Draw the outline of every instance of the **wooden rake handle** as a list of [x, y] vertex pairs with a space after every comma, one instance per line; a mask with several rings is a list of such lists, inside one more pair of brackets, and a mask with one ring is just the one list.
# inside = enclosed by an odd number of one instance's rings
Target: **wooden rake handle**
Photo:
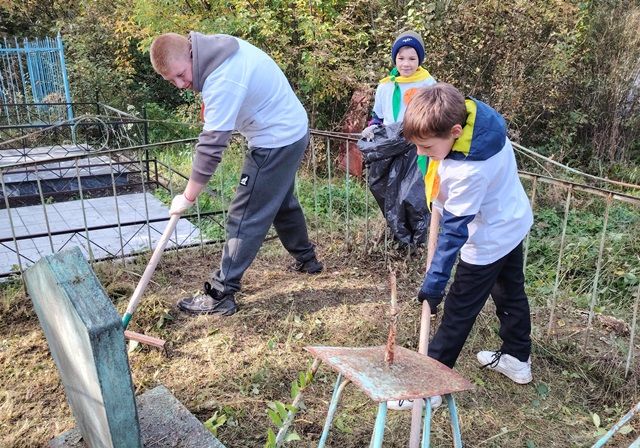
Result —
[[[430, 328], [431, 311], [428, 303], [425, 299], [422, 303], [419, 339], [418, 352], [426, 355], [428, 351], [428, 347]], [[440, 221], [440, 213], [432, 206], [428, 239], [426, 271], [427, 273], [436, 250]], [[414, 400], [412, 411], [412, 417], [409, 448], [419, 448], [420, 444], [420, 436], [422, 424], [422, 417], [423, 399]]]
[[131, 297], [125, 313], [122, 318], [123, 326], [126, 329], [131, 319], [154, 272], [168, 242], [171, 235], [174, 231], [181, 216], [179, 215], [171, 215], [170, 219], [156, 247], [148, 264]]
[[[428, 272], [434, 255], [436, 251], [441, 215], [434, 207], [431, 215], [427, 249], [427, 260], [425, 274]], [[422, 303], [422, 307], [420, 329], [418, 352], [422, 354], [426, 354], [428, 350], [428, 346], [430, 330], [431, 309], [428, 302], [425, 299]]]

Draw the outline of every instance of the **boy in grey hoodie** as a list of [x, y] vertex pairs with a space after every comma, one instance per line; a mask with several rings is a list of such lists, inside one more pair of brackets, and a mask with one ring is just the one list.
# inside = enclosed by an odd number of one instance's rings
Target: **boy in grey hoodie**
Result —
[[204, 104], [204, 128], [199, 136], [190, 178], [184, 192], [173, 199], [169, 214], [181, 214], [191, 207], [215, 170], [234, 130], [238, 131], [247, 139], [249, 148], [246, 154], [236, 194], [229, 208], [226, 228], [227, 236], [219, 269], [213, 273], [211, 282], [204, 282], [204, 293], [180, 300], [177, 307], [189, 313], [231, 315], [238, 311], [234, 295], [239, 290], [242, 276], [255, 257], [272, 223], [283, 245], [296, 261], [291, 267], [295, 271], [313, 274], [321, 272], [324, 266], [316, 259], [314, 246], [309, 239], [304, 215], [294, 192], [295, 175], [309, 141], [307, 114], [279, 67], [267, 54], [243, 40], [228, 35], [206, 35], [191, 31], [188, 38], [171, 32], [155, 38], [150, 49], [151, 61], [155, 71], [178, 88], [201, 92]]

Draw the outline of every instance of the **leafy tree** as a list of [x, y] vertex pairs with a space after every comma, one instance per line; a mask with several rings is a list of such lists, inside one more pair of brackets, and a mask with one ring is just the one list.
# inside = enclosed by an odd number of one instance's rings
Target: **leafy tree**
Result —
[[170, 31], [184, 33], [194, 29], [205, 33], [226, 33], [246, 39], [269, 53], [280, 65], [309, 112], [313, 128], [338, 129], [353, 91], [375, 86], [391, 67], [390, 47], [397, 33], [412, 28], [423, 34], [427, 55], [425, 65], [437, 79], [448, 82], [496, 107], [507, 118], [514, 139], [572, 164], [603, 171], [640, 158], [640, 91], [640, 6], [636, 0], [434, 0], [227, 0], [215, 3], [209, 0], [100, 0], [72, 3], [66, 0], [25, 1], [7, 1], [0, 3], [1, 32], [13, 36], [54, 34], [60, 29], [66, 46], [70, 78], [75, 99], [93, 99], [98, 88], [104, 101], [119, 106], [152, 102], [191, 116], [198, 108], [198, 96], [178, 92], [154, 73], [148, 59], [148, 48], [155, 35]]

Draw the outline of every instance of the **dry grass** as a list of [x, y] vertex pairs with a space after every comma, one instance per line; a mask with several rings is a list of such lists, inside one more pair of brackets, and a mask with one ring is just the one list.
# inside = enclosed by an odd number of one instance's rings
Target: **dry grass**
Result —
[[[277, 242], [267, 243], [245, 277], [243, 293], [239, 295], [242, 311], [229, 318], [190, 317], [175, 310], [176, 299], [199, 288], [219, 251], [215, 246], [204, 249], [213, 256], [203, 256], [199, 249], [166, 254], [131, 328], [164, 338], [170, 343], [169, 356], [148, 348], [139, 349], [129, 355], [136, 394], [163, 383], [203, 422], [217, 412], [227, 414], [228, 422], [218, 429], [218, 438], [229, 448], [263, 446], [270, 421], [265, 413], [269, 400], [289, 401], [289, 383], [311, 362], [304, 345], [335, 345], [354, 346], [381, 345], [386, 341], [388, 302], [385, 260], [378, 255], [344, 255], [341, 247], [324, 244], [323, 259], [328, 269], [318, 276], [305, 276], [285, 271], [288, 260]], [[591, 413], [597, 412], [606, 428], [619, 419], [638, 399], [638, 371], [624, 380], [624, 354], [618, 346], [621, 337], [610, 328], [597, 326], [589, 351], [578, 348], [586, 317], [569, 309], [559, 309], [563, 324], [554, 340], [545, 337], [547, 310], [534, 307], [534, 383], [521, 387], [494, 373], [477, 369], [474, 353], [481, 349], [498, 347], [497, 322], [490, 305], [486, 305], [462, 353], [456, 369], [476, 385], [475, 391], [458, 394], [457, 398], [465, 447], [589, 447], [597, 438]], [[0, 443], [2, 447], [42, 446], [52, 437], [72, 427], [74, 423], [45, 340], [28, 299], [19, 290], [5, 285], [2, 290], [0, 333]], [[328, 446], [353, 447], [368, 446], [377, 407], [354, 387], [347, 387]], [[322, 366], [305, 399], [306, 411], [299, 414], [294, 427], [303, 440], [290, 445], [304, 447], [317, 445], [336, 375]], [[400, 310], [398, 344], [415, 349], [419, 324], [419, 308], [412, 300], [422, 272], [422, 260], [397, 261]], [[121, 313], [144, 265], [144, 259], [123, 268], [120, 263], [104, 263], [94, 268]], [[405, 447], [408, 439], [409, 413], [389, 412], [384, 447]], [[432, 446], [452, 446], [447, 411], [440, 409], [434, 415]], [[635, 432], [617, 439], [609, 446], [620, 446], [633, 440]], [[165, 312], [174, 317], [158, 329], [158, 323]]]

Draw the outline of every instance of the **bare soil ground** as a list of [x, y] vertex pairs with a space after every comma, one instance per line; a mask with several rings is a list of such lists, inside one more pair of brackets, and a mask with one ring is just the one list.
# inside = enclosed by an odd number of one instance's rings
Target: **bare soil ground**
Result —
[[[177, 312], [176, 301], [200, 288], [213, 263], [218, 263], [219, 246], [165, 254], [130, 328], [167, 339], [169, 355], [141, 346], [129, 354], [136, 394], [162, 383], [204, 423], [216, 412], [228, 418], [216, 433], [228, 448], [263, 447], [269, 426], [278, 432], [266, 415], [267, 403], [274, 400], [290, 403], [290, 382], [312, 362], [305, 345], [369, 346], [385, 344], [387, 333], [388, 295], [386, 262], [381, 254], [344, 253], [342, 243], [320, 245], [327, 270], [315, 277], [286, 271], [290, 259], [275, 240], [266, 244], [244, 278], [240, 312], [230, 318], [194, 317]], [[463, 438], [466, 447], [588, 447], [598, 439], [597, 429], [609, 428], [639, 399], [637, 366], [624, 378], [624, 341], [628, 341], [628, 329], [606, 319], [597, 319], [586, 350], [583, 346], [587, 315], [560, 303], [556, 335], [546, 337], [548, 313], [543, 297], [532, 297], [534, 322], [533, 383], [522, 387], [495, 373], [479, 369], [474, 355], [478, 350], [499, 348], [498, 325], [490, 302], [481, 314], [455, 368], [475, 385], [475, 390], [457, 395]], [[18, 286], [3, 285], [0, 312], [0, 447], [40, 447], [53, 437], [75, 425], [54, 364], [31, 304]], [[377, 406], [352, 385], [345, 391], [328, 444], [333, 447], [368, 447]], [[413, 300], [424, 268], [420, 256], [408, 261], [401, 257], [392, 261], [397, 270], [401, 311], [397, 344], [416, 350], [420, 308]], [[305, 398], [306, 409], [297, 416], [294, 427], [302, 439], [287, 446], [316, 447], [336, 375], [322, 365]], [[93, 267], [121, 313], [147, 261], [141, 258], [124, 266], [119, 262], [100, 263]], [[389, 411], [384, 447], [407, 446], [410, 413]], [[434, 415], [432, 446], [452, 446], [447, 410], [439, 409]], [[634, 421], [607, 446], [626, 446], [639, 435], [640, 423]]]

